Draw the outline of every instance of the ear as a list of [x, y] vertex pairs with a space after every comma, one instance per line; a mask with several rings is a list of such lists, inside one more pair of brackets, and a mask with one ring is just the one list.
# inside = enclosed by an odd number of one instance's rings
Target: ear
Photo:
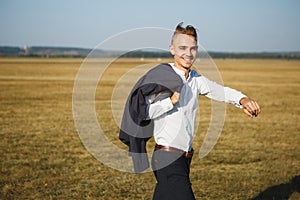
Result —
[[169, 47], [170, 54], [171, 53], [174, 57], [175, 53], [174, 46], [171, 44]]

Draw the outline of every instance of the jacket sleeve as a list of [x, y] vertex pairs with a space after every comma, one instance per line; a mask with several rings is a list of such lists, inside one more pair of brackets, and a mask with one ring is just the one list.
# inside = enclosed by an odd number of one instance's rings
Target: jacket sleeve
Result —
[[171, 67], [166, 65], [167, 64], [163, 64], [152, 69], [144, 76], [138, 81], [132, 90], [127, 100], [123, 114], [119, 135], [119, 139], [129, 147], [129, 155], [133, 158], [134, 170], [135, 172], [139, 172], [143, 171], [149, 167], [149, 163], [147, 154], [146, 149], [146, 143], [153, 135], [153, 121], [148, 118], [148, 113], [147, 106], [146, 97], [152, 94], [157, 94], [163, 91], [169, 90], [173, 93], [175, 91], [180, 91], [182, 86], [182, 82], [181, 78], [177, 75]]

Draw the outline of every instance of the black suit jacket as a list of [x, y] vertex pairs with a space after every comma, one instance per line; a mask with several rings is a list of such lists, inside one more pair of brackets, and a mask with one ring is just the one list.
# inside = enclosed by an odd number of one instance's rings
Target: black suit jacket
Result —
[[147, 169], [149, 166], [148, 158], [146, 148], [146, 144], [149, 139], [153, 136], [153, 121], [148, 119], [147, 118], [147, 105], [145, 97], [153, 94], [157, 94], [161, 92], [169, 91], [171, 95], [175, 91], [180, 93], [183, 83], [181, 78], [173, 69], [169, 64], [161, 64], [149, 70], [143, 77], [141, 77], [138, 81], [133, 88], [129, 96], [128, 96], [124, 111], [120, 130], [119, 135], [119, 139], [129, 147], [129, 155], [132, 156], [134, 168], [134, 172], [141, 172]]

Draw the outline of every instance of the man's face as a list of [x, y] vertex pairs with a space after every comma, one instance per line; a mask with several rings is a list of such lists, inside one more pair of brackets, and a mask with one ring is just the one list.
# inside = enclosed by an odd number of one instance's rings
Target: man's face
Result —
[[189, 69], [192, 65], [196, 58], [198, 48], [197, 43], [194, 38], [194, 37], [189, 35], [183, 34], [178, 34], [173, 37], [173, 41], [171, 45], [170, 46], [170, 51], [173, 56], [174, 54], [174, 63], [176, 67], [180, 68]]

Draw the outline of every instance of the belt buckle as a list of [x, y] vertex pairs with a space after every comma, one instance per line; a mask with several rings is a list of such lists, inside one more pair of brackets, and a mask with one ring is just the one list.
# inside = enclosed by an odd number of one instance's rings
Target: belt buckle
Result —
[[193, 152], [184, 152], [184, 156], [187, 158], [191, 158], [193, 154]]

